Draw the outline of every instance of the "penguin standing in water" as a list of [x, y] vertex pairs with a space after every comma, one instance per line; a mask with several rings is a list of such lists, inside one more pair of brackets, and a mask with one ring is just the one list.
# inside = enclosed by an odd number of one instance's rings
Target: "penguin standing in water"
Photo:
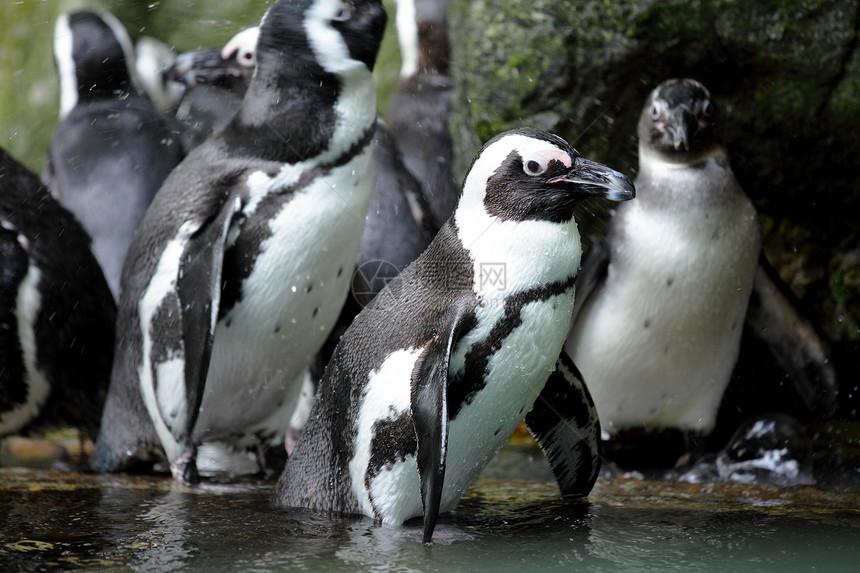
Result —
[[54, 51], [60, 79], [61, 101], [60, 122], [53, 136], [46, 160], [43, 179], [54, 196], [79, 219], [91, 237], [93, 253], [101, 266], [113, 294], [117, 299], [123, 262], [133, 235], [153, 197], [169, 173], [179, 162], [183, 155], [178, 135], [159, 115], [148, 98], [136, 89], [133, 49], [129, 37], [120, 22], [109, 13], [76, 12], [60, 16], [55, 24]]
[[386, 112], [386, 119], [396, 146], [403, 158], [403, 164], [421, 186], [436, 228], [441, 227], [457, 207], [459, 189], [454, 176], [453, 146], [448, 130], [454, 87], [454, 82], [448, 75], [448, 49], [447, 0], [397, 0], [396, 26], [400, 48], [402, 64], [398, 86], [391, 95]]
[[[621, 201], [632, 198], [635, 190], [627, 177], [583, 158], [561, 138], [528, 127], [499, 135], [483, 146], [465, 179], [460, 204], [425, 252], [392, 282], [357, 317], [341, 339], [323, 377], [305, 431], [288, 461], [275, 493], [278, 504], [347, 513], [361, 513], [387, 524], [399, 524], [412, 517], [424, 516], [424, 542], [430, 542], [438, 514], [450, 510], [543, 393], [543, 397], [561, 397], [557, 376], [547, 383], [556, 366], [568, 328], [582, 246], [572, 212], [577, 203], [593, 195]], [[566, 392], [564, 419], [537, 416], [535, 433], [545, 448], [565, 496], [587, 495], [596, 476], [597, 448], [575, 449], [564, 428], [597, 432], [597, 421], [583, 386], [580, 393]], [[566, 361], [559, 375], [574, 380], [575, 368]], [[562, 406], [557, 403], [538, 407], [540, 415]], [[587, 460], [561, 458], [566, 454], [585, 456]]]
[[[596, 404], [604, 432], [612, 436], [630, 430], [677, 430], [696, 437], [713, 431], [717, 413], [737, 359], [745, 320], [769, 340], [771, 348], [790, 373], [813, 409], [826, 413], [835, 407], [835, 379], [824, 345], [812, 336], [802, 340], [801, 327], [811, 332], [809, 325], [792, 310], [760, 263], [761, 239], [756, 211], [732, 173], [724, 146], [717, 131], [719, 113], [707, 89], [692, 79], [665, 81], [650, 94], [639, 119], [639, 173], [636, 181], [637, 201], [619, 206], [603, 237], [586, 256], [580, 276], [571, 333], [564, 347], [583, 374]], [[690, 447], [682, 444], [682, 450], [663, 462], [671, 464]]]
[[66, 424], [79, 428], [86, 436], [95, 437], [109, 381], [113, 346], [116, 307], [101, 270], [90, 250], [90, 239], [78, 221], [54, 200], [37, 176], [0, 149], [0, 354], [0, 436], [25, 430], [32, 424]]
[[123, 275], [115, 364], [93, 464], [98, 471], [115, 471], [163, 451], [176, 478], [188, 483], [197, 482], [196, 449], [201, 442], [218, 441], [240, 449], [281, 445], [302, 384], [303, 375], [328, 336], [345, 300], [372, 190], [371, 144], [376, 124], [376, 100], [371, 74], [387, 17], [380, 1], [282, 0], [270, 6], [260, 25], [256, 70], [241, 107], [229, 125], [195, 149], [169, 177], [154, 200], [135, 237]]

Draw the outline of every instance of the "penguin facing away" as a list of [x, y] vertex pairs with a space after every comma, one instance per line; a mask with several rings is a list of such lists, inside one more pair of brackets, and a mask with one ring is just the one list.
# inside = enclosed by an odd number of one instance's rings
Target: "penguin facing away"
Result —
[[101, 266], [113, 294], [117, 299], [123, 261], [133, 235], [153, 197], [166, 177], [182, 158], [183, 154], [177, 132], [158, 114], [151, 102], [137, 87], [132, 44], [122, 24], [108, 12], [76, 12], [59, 16], [55, 26], [54, 53], [59, 73], [61, 94], [60, 122], [52, 138], [45, 164], [43, 179], [54, 196], [79, 219], [92, 239], [92, 251]]
[[116, 307], [101, 270], [90, 250], [90, 239], [78, 221], [52, 197], [36, 175], [0, 149], [0, 281], [0, 363], [0, 436], [26, 430], [34, 424], [69, 425], [79, 428], [84, 435], [94, 438], [108, 387], [112, 356]]
[[582, 268], [570, 335], [564, 347], [582, 372], [596, 405], [605, 434], [613, 435], [635, 428], [668, 428], [705, 435], [713, 430], [719, 406], [736, 362], [745, 321], [758, 324], [760, 334], [769, 329], [772, 350], [791, 373], [812, 409], [826, 413], [834, 408], [835, 377], [827, 358], [827, 349], [820, 340], [785, 334], [791, 322], [810, 328], [778, 292], [760, 263], [761, 240], [756, 211], [732, 173], [725, 147], [717, 131], [719, 112], [707, 89], [692, 79], [666, 81], [653, 90], [644, 106], [638, 125], [640, 171], [635, 182], [638, 196], [635, 202], [619, 205], [602, 238], [586, 256]]
[[[531, 128], [521, 128], [494, 137], [481, 149], [466, 177], [459, 205], [425, 252], [396, 278], [360, 313], [340, 341], [320, 383], [309, 420], [276, 488], [276, 502], [282, 506], [367, 515], [386, 524], [400, 524], [411, 517], [424, 516], [424, 542], [430, 542], [438, 514], [452, 509], [468, 486], [529, 411], [537, 437], [547, 452], [565, 495], [586, 495], [596, 477], [598, 426], [585, 389], [568, 360], [553, 378], [573, 306], [574, 283], [582, 251], [572, 211], [578, 202], [593, 195], [622, 201], [634, 197], [634, 188], [625, 176], [583, 158], [562, 139]], [[590, 448], [575, 448], [563, 428], [582, 428]], [[566, 418], [545, 416], [562, 404], [536, 404], [540, 397], [565, 400]]]
[[396, 24], [402, 63], [399, 82], [391, 95], [386, 112], [386, 118], [390, 131], [407, 169], [420, 184], [436, 228], [440, 227], [450, 217], [457, 205], [459, 189], [454, 176], [453, 146], [448, 129], [455, 83], [448, 74], [449, 47], [448, 42], [447, 0], [397, 0]]
[[174, 477], [190, 484], [197, 481], [196, 446], [208, 441], [228, 442], [240, 449], [281, 445], [305, 372], [328, 335], [345, 300], [372, 188], [371, 143], [376, 123], [376, 99], [370, 75], [387, 18], [379, 0], [344, 2], [337, 0], [281, 1], [274, 3], [262, 18], [257, 49], [257, 68], [240, 109], [229, 125], [198, 147], [173, 172], [159, 192], [133, 241], [123, 276], [115, 366], [93, 462], [97, 471], [118, 471], [137, 460], [165, 453]]

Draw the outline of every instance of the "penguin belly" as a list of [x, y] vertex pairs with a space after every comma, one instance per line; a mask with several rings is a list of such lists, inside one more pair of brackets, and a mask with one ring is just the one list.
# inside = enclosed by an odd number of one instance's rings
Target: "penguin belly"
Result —
[[[302, 376], [329, 335], [347, 295], [370, 197], [370, 185], [351, 175], [369, 167], [370, 148], [326, 177], [319, 178], [282, 206], [278, 214], [268, 223], [272, 232], [270, 238], [263, 242], [251, 272], [241, 285], [242, 297], [219, 321], [216, 327], [211, 360], [200, 410], [194, 433], [196, 440], [205, 441], [243, 433], [253, 443], [255, 433], [276, 443], [282, 440], [302, 388]], [[235, 408], [224, 408], [229, 403], [237, 404]]]
[[[541, 301], [530, 302], [521, 309], [522, 323], [505, 338], [501, 346], [489, 359], [482, 388], [461, 407], [449, 425], [446, 465], [440, 513], [452, 510], [467, 489], [509, 437], [537, 398], [554, 367], [566, 335], [573, 301], [570, 291]], [[400, 452], [387, 458], [372, 446], [370, 450], [361, 446], [350, 462], [353, 492], [364, 514], [378, 517], [383, 523], [398, 525], [411, 518], [423, 515], [420, 481], [415, 450]], [[357, 420], [357, 444], [371, 444], [371, 435], [381, 444], [379, 421], [395, 432], [415, 432], [411, 414], [411, 387], [409, 377], [423, 350], [410, 348], [392, 353], [378, 370], [371, 372]], [[463, 337], [452, 354], [449, 370], [454, 385], [463, 372], [465, 355], [474, 344], [484, 341], [497, 322], [505, 318], [503, 305], [492, 304], [479, 309], [477, 326]], [[449, 392], [449, 411], [453, 407]]]
[[623, 213], [623, 239], [612, 245], [611, 261], [601, 292], [593, 293], [580, 312], [565, 348], [582, 373], [595, 402], [603, 429], [610, 434], [632, 427], [671, 427], [694, 431], [709, 431], [714, 425], [718, 407], [736, 360], [758, 254], [756, 224], [738, 224], [744, 215], [736, 209], [710, 206], [686, 211], [644, 209], [634, 202]]

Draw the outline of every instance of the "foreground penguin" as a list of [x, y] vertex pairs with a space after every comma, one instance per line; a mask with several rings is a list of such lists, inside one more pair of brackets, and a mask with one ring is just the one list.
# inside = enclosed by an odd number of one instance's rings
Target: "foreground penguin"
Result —
[[90, 251], [89, 237], [75, 218], [52, 198], [37, 176], [0, 149], [0, 312], [0, 436], [24, 430], [31, 424], [72, 425], [94, 439], [108, 386], [113, 350], [115, 304], [98, 264]]
[[[496, 136], [482, 148], [466, 177], [458, 208], [424, 253], [361, 312], [341, 339], [321, 381], [307, 425], [276, 489], [279, 505], [367, 515], [390, 525], [424, 515], [424, 542], [430, 541], [438, 514], [449, 510], [533, 406], [538, 409], [535, 434], [544, 445], [565, 495], [586, 495], [596, 476], [596, 448], [578, 450], [565, 431], [578, 427], [598, 432], [584, 386], [578, 395], [568, 382], [558, 383], [559, 375], [575, 381], [576, 369], [567, 361], [548, 386], [567, 332], [581, 250], [573, 209], [581, 201], [594, 195], [622, 201], [634, 197], [634, 188], [624, 176], [580, 157], [563, 139], [527, 127]], [[566, 420], [552, 414], [560, 404], [535, 404], [540, 393], [566, 401]], [[564, 455], [586, 456], [588, 463], [567, 459]]]
[[370, 75], [387, 18], [379, 0], [344, 2], [337, 0], [308, 0], [300, 2], [277, 1], [267, 12], [260, 26], [256, 71], [239, 112], [230, 124], [196, 149], [173, 172], [159, 192], [133, 241], [123, 276], [115, 366], [93, 463], [98, 471], [114, 471], [163, 451], [176, 478], [191, 483], [197, 481], [196, 447], [203, 442], [216, 441], [241, 449], [281, 444], [306, 371], [336, 321], [346, 296], [372, 188], [371, 143], [376, 123], [376, 98]]
[[148, 98], [137, 91], [134, 79], [134, 58], [131, 43], [125, 30], [117, 19], [107, 12], [77, 12], [58, 17], [55, 28], [54, 51], [60, 79], [61, 101], [60, 122], [53, 136], [46, 160], [43, 178], [54, 196], [81, 221], [93, 241], [93, 253], [101, 266], [115, 299], [118, 295], [123, 260], [134, 233], [153, 197], [166, 177], [183, 157], [178, 136], [159, 115]]
[[586, 257], [579, 282], [572, 331], [564, 346], [585, 377], [597, 407], [603, 430], [611, 435], [634, 428], [674, 429], [701, 435], [713, 430], [720, 403], [736, 362], [745, 321], [755, 328], [749, 329], [769, 339], [771, 349], [784, 364], [813, 409], [826, 414], [835, 407], [835, 379], [825, 346], [815, 337], [810, 325], [796, 314], [760, 264], [761, 240], [756, 211], [736, 180], [717, 130], [717, 108], [705, 86], [688, 79], [666, 81], [651, 93], [639, 119], [639, 174], [636, 180], [637, 201], [619, 206], [603, 237]]

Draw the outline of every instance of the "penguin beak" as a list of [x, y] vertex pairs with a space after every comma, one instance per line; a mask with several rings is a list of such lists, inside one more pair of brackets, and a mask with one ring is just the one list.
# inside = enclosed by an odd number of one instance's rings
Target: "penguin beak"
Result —
[[242, 70], [234, 62], [221, 58], [221, 48], [214, 47], [180, 54], [166, 74], [169, 79], [190, 86], [201, 84], [217, 84], [227, 81], [234, 81], [242, 76]]
[[688, 152], [690, 148], [689, 139], [690, 132], [689, 125], [693, 120], [692, 115], [688, 109], [684, 106], [680, 106], [672, 115], [667, 127], [671, 126], [673, 147], [677, 151], [683, 150]]
[[549, 180], [548, 184], [564, 184], [575, 185], [580, 192], [590, 196], [602, 197], [614, 201], [625, 201], [635, 198], [635, 188], [632, 182], [624, 175], [599, 163], [588, 160], [577, 156], [573, 167], [569, 173]]

